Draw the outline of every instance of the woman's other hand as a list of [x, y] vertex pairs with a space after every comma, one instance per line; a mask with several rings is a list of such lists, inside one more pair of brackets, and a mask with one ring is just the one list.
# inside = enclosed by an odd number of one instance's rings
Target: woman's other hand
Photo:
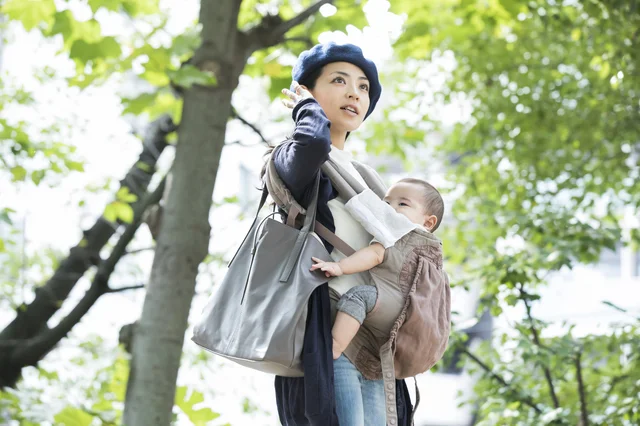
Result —
[[304, 99], [313, 98], [313, 96], [305, 86], [299, 85], [295, 80], [293, 83], [294, 92], [288, 89], [282, 89], [282, 93], [290, 99], [283, 99], [282, 101], [285, 106], [291, 109], [293, 109], [297, 103]]

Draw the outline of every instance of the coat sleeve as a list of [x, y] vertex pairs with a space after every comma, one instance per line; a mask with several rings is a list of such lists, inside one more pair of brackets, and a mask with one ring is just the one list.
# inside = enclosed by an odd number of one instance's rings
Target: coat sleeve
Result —
[[295, 107], [292, 114], [296, 126], [291, 139], [283, 143], [274, 153], [274, 164], [278, 174], [296, 200], [300, 201], [323, 163], [328, 160], [331, 149], [330, 128], [330, 122], [321, 107], [315, 100], [310, 98], [299, 102]]

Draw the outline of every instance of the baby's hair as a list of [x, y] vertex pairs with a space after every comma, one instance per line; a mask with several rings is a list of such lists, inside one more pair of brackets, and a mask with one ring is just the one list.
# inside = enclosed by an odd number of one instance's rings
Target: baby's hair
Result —
[[433, 232], [440, 226], [444, 213], [444, 202], [442, 197], [438, 190], [434, 186], [423, 180], [412, 178], [406, 178], [399, 181], [401, 182], [418, 185], [424, 189], [423, 198], [425, 213], [431, 215], [436, 215], [437, 221], [435, 227], [430, 231]]

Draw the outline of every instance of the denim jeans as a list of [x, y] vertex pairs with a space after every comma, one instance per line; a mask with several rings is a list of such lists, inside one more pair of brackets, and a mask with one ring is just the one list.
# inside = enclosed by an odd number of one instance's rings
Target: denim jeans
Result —
[[334, 363], [334, 370], [336, 409], [340, 426], [385, 426], [386, 422], [383, 380], [367, 380], [343, 354]]

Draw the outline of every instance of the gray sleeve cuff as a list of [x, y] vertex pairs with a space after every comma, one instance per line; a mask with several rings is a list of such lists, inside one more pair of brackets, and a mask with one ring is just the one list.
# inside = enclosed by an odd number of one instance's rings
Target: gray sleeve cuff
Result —
[[351, 288], [341, 297], [337, 304], [337, 309], [341, 312], [348, 314], [362, 324], [366, 316], [374, 307], [377, 300], [377, 288], [372, 285], [359, 285]]

